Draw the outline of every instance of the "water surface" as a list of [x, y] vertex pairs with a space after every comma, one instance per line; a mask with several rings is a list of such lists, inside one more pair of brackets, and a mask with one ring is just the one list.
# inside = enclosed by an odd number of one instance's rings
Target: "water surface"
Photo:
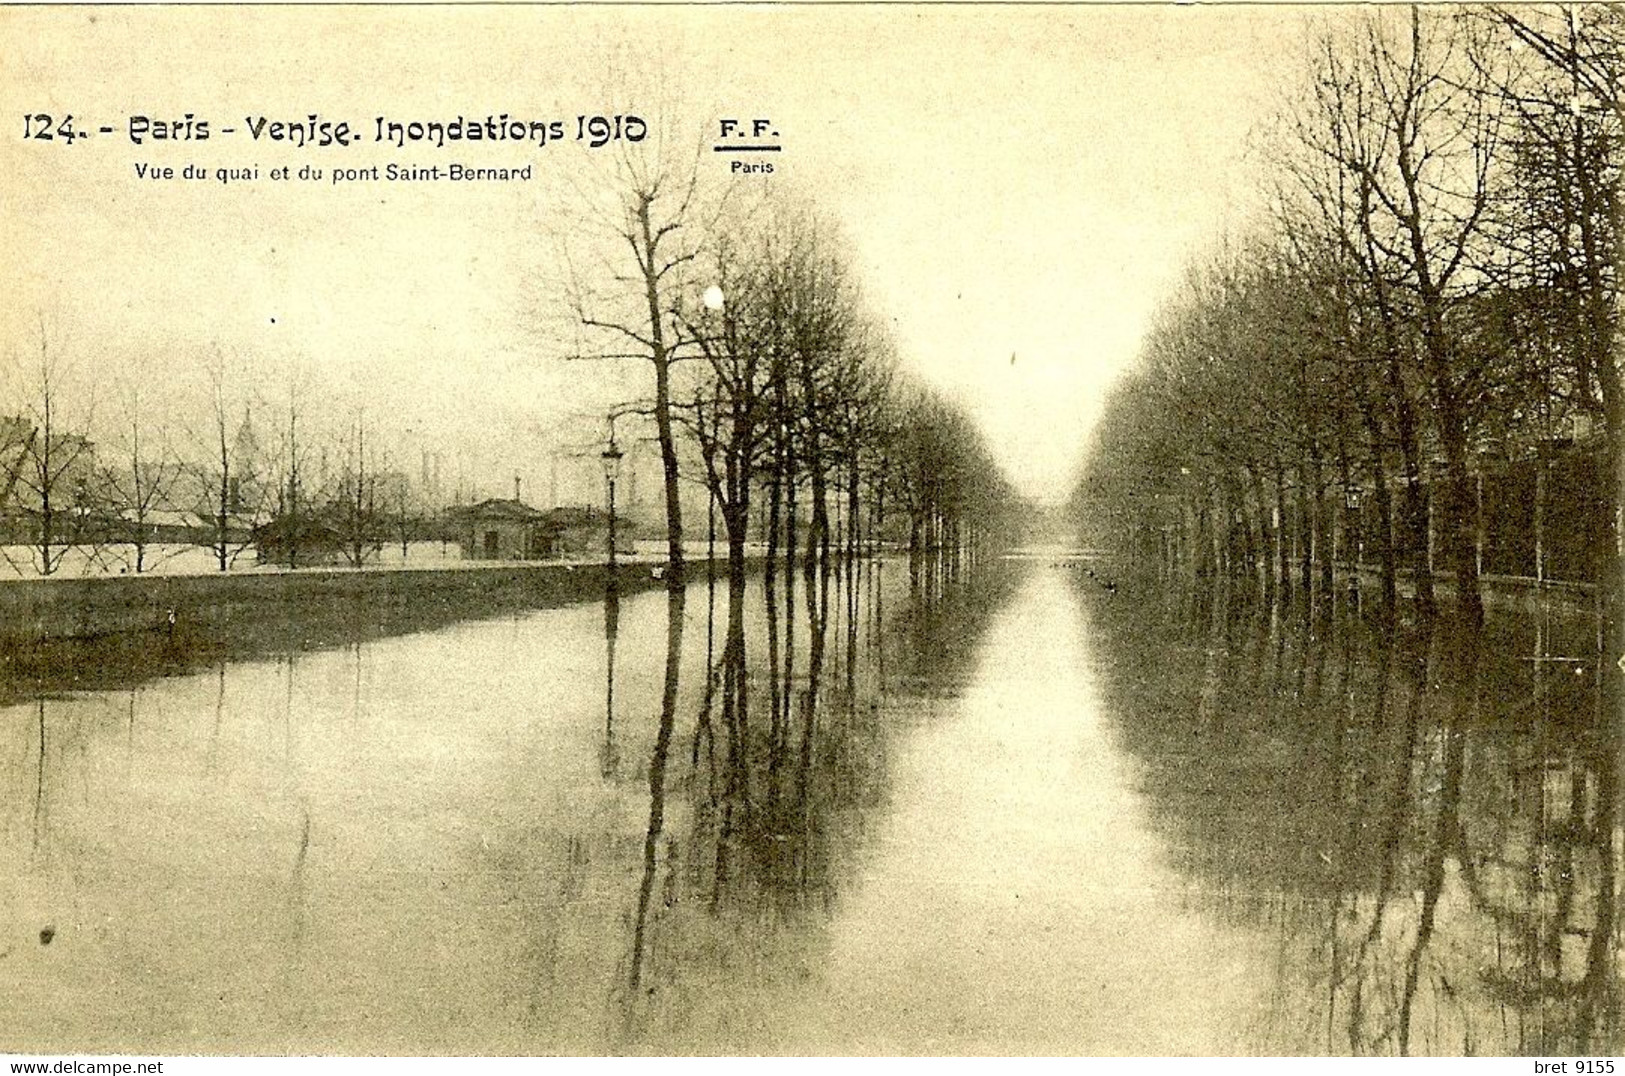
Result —
[[1106, 564], [1058, 555], [912, 572], [899, 561], [818, 579], [782, 573], [731, 600], [724, 584], [516, 614], [322, 649], [281, 651], [105, 691], [70, 692], [43, 681], [35, 699], [0, 710], [0, 991], [0, 1050], [161, 1053], [1051, 1053], [1124, 1054], [1617, 1052], [1617, 735], [1596, 708], [1584, 619], [1501, 619], [1470, 648], [1437, 631], [1381, 627], [1345, 609], [1312, 610], [1112, 581]]

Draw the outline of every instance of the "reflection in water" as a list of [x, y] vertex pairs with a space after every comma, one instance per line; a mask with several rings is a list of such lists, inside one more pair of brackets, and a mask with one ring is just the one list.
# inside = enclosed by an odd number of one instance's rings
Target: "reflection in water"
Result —
[[[668, 608], [667, 677], [649, 769], [649, 810], [636, 903], [619, 1051], [741, 1049], [770, 1040], [756, 1035], [766, 1000], [801, 988], [811, 974], [841, 887], [862, 849], [867, 814], [885, 803], [887, 739], [883, 714], [888, 686], [881, 674], [881, 594], [899, 578], [876, 563], [851, 563], [768, 575], [759, 588], [730, 587], [724, 597], [720, 653], [707, 623], [707, 660], [686, 768], [675, 766], [672, 750], [683, 605], [679, 594]], [[958, 607], [892, 626], [890, 644], [924, 654], [974, 644], [1000, 586], [990, 577], [974, 598], [957, 595]], [[916, 595], [911, 607], [944, 603], [942, 592]], [[876, 617], [867, 647], [858, 630], [862, 616]], [[707, 611], [717, 608], [708, 587]]]
[[[805, 963], [804, 942], [833, 904], [835, 871], [861, 847], [859, 814], [882, 805], [881, 651], [915, 626], [883, 623], [881, 593], [906, 584], [899, 571], [869, 563], [805, 576], [775, 590], [780, 668], [764, 669], [769, 605], [764, 586], [700, 580], [707, 593], [611, 595], [604, 605], [550, 609], [379, 640], [364, 625], [330, 649], [289, 653], [277, 642], [270, 658], [225, 661], [110, 691], [47, 692], [0, 712], [9, 807], [0, 816], [0, 953], [0, 990], [21, 1000], [0, 1016], [0, 1042], [53, 1050], [460, 1052], [583, 1052], [686, 1049], [697, 1007], [719, 1028], [732, 980], [742, 989]], [[942, 633], [973, 636], [985, 605]], [[86, 1002], [90, 982], [106, 983], [111, 1005]], [[43, 956], [36, 934], [49, 924], [58, 939]], [[704, 618], [705, 646], [683, 641]], [[827, 622], [845, 608], [844, 632]]]
[[35, 852], [39, 850], [44, 823], [45, 799], [46, 722], [45, 711], [45, 701], [43, 697], [36, 702], [36, 709], [38, 736], [37, 761], [35, 777], [35, 783], [32, 844]]
[[1159, 826], [1208, 903], [1239, 924], [1275, 931], [1279, 955], [1271, 1004], [1255, 1049], [1297, 1052], [1430, 1054], [1615, 1053], [1620, 1049], [1617, 902], [1621, 827], [1618, 809], [1619, 716], [1600, 709], [1594, 629], [1586, 617], [1553, 613], [1494, 617], [1481, 630], [1450, 623], [1395, 624], [1360, 617], [1352, 608], [1259, 606], [1221, 589], [1180, 595], [1157, 608], [1143, 591], [1124, 601], [1089, 600], [1098, 623], [1107, 699], [1123, 743], [1144, 764]]
[[614, 740], [614, 701], [616, 641], [619, 629], [620, 602], [618, 588], [611, 584], [606, 590], [604, 604], [604, 631], [606, 658], [604, 740], [600, 757], [600, 774], [606, 778], [616, 777], [620, 761], [619, 752]]
[[665, 775], [673, 729], [675, 724], [684, 623], [685, 591], [673, 589], [668, 595], [668, 618], [665, 674], [658, 729], [649, 769], [650, 806], [643, 856], [643, 875], [638, 898], [630, 983], [633, 996], [637, 995], [640, 982], [650, 898], [654, 882], [658, 844], [664, 823]]
[[1561, 615], [1491, 618], [1476, 635], [1445, 625], [1368, 619], [1354, 604], [1259, 604], [1221, 589], [1158, 592], [1088, 576], [1073, 559], [957, 564], [921, 561], [801, 564], [740, 586], [720, 580], [390, 638], [358, 633], [328, 649], [222, 662], [107, 691], [42, 690], [0, 712], [0, 1043], [44, 1051], [559, 1052], [1609, 1053], [1619, 1050], [1619, 718], [1601, 706], [1593, 626]]

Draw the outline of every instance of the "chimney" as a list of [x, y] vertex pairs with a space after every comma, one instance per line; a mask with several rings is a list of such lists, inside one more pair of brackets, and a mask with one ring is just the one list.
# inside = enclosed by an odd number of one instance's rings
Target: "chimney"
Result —
[[516, 473], [513, 480], [514, 484], [514, 499], [517, 503], [522, 500], [521, 491], [521, 477]]

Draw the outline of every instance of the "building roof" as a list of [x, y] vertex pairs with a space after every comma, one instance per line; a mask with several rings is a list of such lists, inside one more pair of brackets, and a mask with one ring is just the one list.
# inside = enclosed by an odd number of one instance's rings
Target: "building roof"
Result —
[[316, 518], [304, 514], [297, 517], [278, 517], [254, 529], [254, 540], [260, 544], [302, 543], [307, 544], [342, 544], [342, 534], [334, 527]]
[[209, 525], [195, 513], [167, 508], [149, 508], [143, 513], [139, 513], [132, 509], [126, 508], [119, 511], [119, 518], [125, 522], [133, 524], [138, 522], [137, 516], [140, 516], [139, 522], [149, 526], [159, 526], [189, 528]]
[[544, 521], [546, 525], [557, 528], [588, 525], [603, 525], [607, 520], [607, 513], [597, 508], [574, 506], [564, 506], [552, 509], [544, 514]]
[[483, 521], [540, 522], [546, 514], [515, 499], [492, 498], [467, 506], [456, 506], [448, 510], [448, 514], [464, 519]]

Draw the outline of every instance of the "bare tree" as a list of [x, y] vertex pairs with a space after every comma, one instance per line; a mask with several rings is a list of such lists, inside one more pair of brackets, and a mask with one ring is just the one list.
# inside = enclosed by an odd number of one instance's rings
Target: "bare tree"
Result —
[[731, 234], [716, 237], [709, 253], [720, 301], [718, 310], [693, 302], [679, 309], [685, 332], [706, 360], [708, 376], [696, 385], [683, 417], [700, 450], [706, 484], [723, 520], [727, 539], [730, 579], [742, 587], [751, 498], [760, 447], [768, 433], [769, 416], [766, 405], [778, 297], [771, 243], [758, 236], [755, 242]]
[[1617, 5], [1568, 5], [1561, 7], [1491, 9], [1490, 16], [1535, 59], [1496, 83], [1517, 118], [1516, 181], [1503, 241], [1512, 249], [1510, 293], [1529, 297], [1515, 335], [1522, 338], [1541, 393], [1550, 393], [1578, 414], [1601, 421], [1608, 469], [1607, 510], [1594, 554], [1602, 625], [1602, 713], [1617, 714], [1625, 704], [1625, 349], [1620, 338], [1620, 267], [1625, 264], [1625, 224], [1621, 218], [1622, 145], [1625, 141], [1625, 15]]
[[647, 147], [627, 145], [616, 158], [615, 174], [605, 179], [602, 189], [582, 192], [580, 200], [595, 233], [587, 237], [592, 268], [577, 263], [582, 251], [566, 249], [569, 301], [579, 336], [570, 357], [578, 359], [629, 359], [649, 363], [653, 393], [644, 406], [620, 406], [621, 411], [641, 410], [653, 419], [661, 455], [670, 585], [681, 586], [684, 563], [679, 451], [673, 408], [675, 364], [696, 354], [678, 312], [686, 297], [700, 289], [691, 275], [705, 237], [714, 223], [715, 203], [702, 197], [698, 138], [687, 152], [662, 139]]
[[343, 463], [335, 493], [330, 504], [330, 515], [339, 533], [343, 554], [351, 567], [361, 567], [381, 549], [384, 530], [378, 487], [379, 478], [375, 447], [364, 415], [358, 411], [352, 420], [345, 437]]
[[22, 364], [28, 403], [11, 436], [23, 443], [7, 486], [21, 514], [28, 519], [33, 570], [42, 575], [55, 574], [69, 550], [85, 536], [94, 506], [95, 466], [93, 447], [87, 436], [91, 408], [85, 387], [71, 384], [69, 365], [40, 319], [36, 355]]
[[132, 547], [128, 567], [141, 574], [148, 568], [154, 516], [167, 507], [182, 466], [162, 432], [150, 430], [139, 384], [132, 382], [126, 386], [116, 445], [119, 455], [118, 464], [103, 467], [103, 480], [109, 495], [110, 509], [117, 517], [116, 531]]
[[237, 557], [252, 543], [252, 530], [266, 504], [259, 469], [262, 462], [249, 403], [233, 401], [225, 358], [217, 351], [204, 368], [207, 381], [207, 412], [202, 427], [191, 432], [196, 454], [189, 466], [195, 489], [194, 513], [208, 537], [206, 544], [221, 572], [228, 571]]
[[1351, 215], [1347, 190], [1339, 191], [1339, 214], [1359, 229], [1346, 245], [1364, 261], [1383, 307], [1415, 342], [1415, 375], [1425, 394], [1445, 472], [1441, 543], [1455, 578], [1460, 608], [1472, 620], [1482, 617], [1475, 536], [1476, 498], [1470, 456], [1486, 383], [1482, 358], [1465, 345], [1464, 320], [1471, 318], [1487, 281], [1477, 268], [1488, 260], [1490, 209], [1502, 139], [1502, 111], [1492, 94], [1482, 54], [1463, 23], [1413, 8], [1404, 14], [1381, 12], [1365, 15], [1354, 35], [1324, 44], [1315, 79], [1321, 128], [1317, 141], [1353, 187]]
[[280, 526], [278, 555], [290, 567], [298, 567], [303, 553], [303, 537], [314, 506], [313, 491], [307, 488], [310, 484], [309, 468], [311, 436], [308, 429], [307, 386], [296, 369], [287, 380], [285, 400], [276, 419], [277, 431], [273, 461], [274, 487], [270, 495], [272, 516]]

